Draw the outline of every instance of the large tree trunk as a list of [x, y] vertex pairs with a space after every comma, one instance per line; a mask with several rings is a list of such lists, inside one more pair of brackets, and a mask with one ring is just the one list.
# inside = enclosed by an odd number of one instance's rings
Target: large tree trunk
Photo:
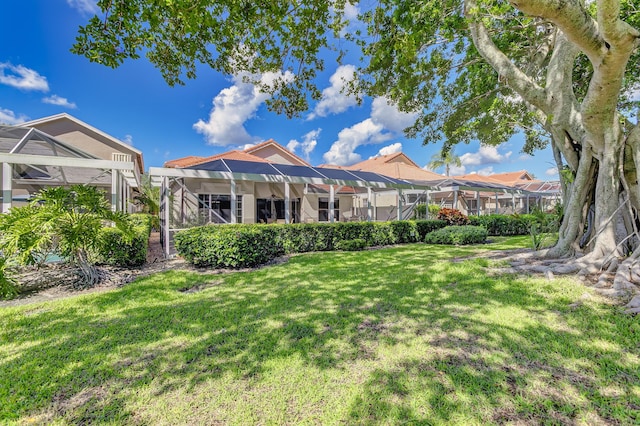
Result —
[[[511, 4], [525, 14], [542, 18], [556, 26], [556, 35], [543, 86], [512, 62], [493, 42], [488, 31], [479, 16], [479, 9], [475, 0], [465, 0], [465, 11], [473, 42], [482, 56], [496, 71], [509, 87], [519, 94], [531, 109], [536, 111], [542, 125], [551, 134], [553, 153], [560, 170], [564, 160], [575, 179], [563, 183], [565, 213], [556, 246], [547, 252], [548, 257], [578, 256], [576, 263], [586, 272], [612, 272], [622, 263], [616, 283], [633, 281], [640, 278], [640, 252], [637, 235], [639, 202], [640, 198], [637, 171], [640, 166], [640, 131], [637, 124], [622, 127], [617, 105], [628, 60], [638, 45], [640, 33], [620, 19], [620, 4], [618, 0], [597, 0], [597, 15], [595, 19], [586, 12], [582, 2], [550, 0], [512, 0]], [[578, 102], [573, 92], [573, 69], [578, 52], [584, 53], [592, 64], [593, 72], [587, 92], [582, 102]]]

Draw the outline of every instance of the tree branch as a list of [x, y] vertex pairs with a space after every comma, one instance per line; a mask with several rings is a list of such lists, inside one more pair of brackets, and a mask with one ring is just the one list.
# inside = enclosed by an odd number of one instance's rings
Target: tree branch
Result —
[[607, 47], [598, 30], [598, 24], [586, 11], [579, 0], [511, 0], [510, 3], [516, 8], [527, 15], [540, 17], [548, 20], [552, 22], [565, 33], [569, 40], [577, 45], [589, 58], [594, 63], [599, 62], [599, 58], [606, 52]]
[[545, 90], [538, 85], [525, 73], [512, 62], [494, 43], [489, 35], [488, 31], [477, 15], [478, 7], [475, 0], [466, 0], [464, 12], [468, 22], [474, 44], [483, 58], [490, 64], [499, 75], [500, 79], [504, 81], [523, 98], [527, 102], [544, 111], [548, 111], [548, 105]]
[[603, 37], [609, 44], [613, 44], [622, 40], [627, 37], [637, 38], [640, 34], [640, 32], [625, 22], [620, 19], [620, 0], [597, 0], [597, 18], [599, 27]]

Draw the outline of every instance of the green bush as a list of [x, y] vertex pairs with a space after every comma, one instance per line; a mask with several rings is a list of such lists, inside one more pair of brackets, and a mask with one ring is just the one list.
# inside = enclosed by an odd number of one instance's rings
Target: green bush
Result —
[[471, 225], [477, 226], [481, 226], [487, 229], [489, 235], [494, 236], [504, 236], [525, 235], [529, 234], [531, 225], [537, 219], [532, 215], [525, 214], [518, 215], [490, 214], [492, 215], [474, 216], [469, 218]]
[[143, 265], [146, 262], [148, 249], [148, 243], [151, 230], [152, 219], [150, 215], [146, 214], [130, 214], [127, 219], [133, 224], [133, 237], [129, 240], [123, 232], [117, 228], [110, 227], [104, 228], [100, 231], [97, 259], [97, 263], [112, 265], [122, 267], [135, 267]]
[[359, 251], [365, 248], [367, 245], [365, 240], [360, 238], [355, 238], [357, 239], [339, 241], [336, 243], [334, 248], [337, 250], [348, 251]]
[[421, 220], [426, 219], [428, 218], [427, 205], [425, 204], [416, 204], [413, 210], [413, 219], [416, 220]]
[[438, 229], [444, 228], [447, 224], [447, 222], [443, 220], [419, 220], [415, 222], [416, 228], [418, 235], [418, 241], [424, 241], [425, 236], [429, 233]]
[[439, 213], [441, 209], [440, 205], [434, 204], [429, 204], [427, 208], [428, 210], [428, 218], [433, 220], [437, 219], [438, 213]]
[[444, 226], [445, 222], [439, 221], [395, 221], [393, 222], [355, 222], [310, 224], [230, 225], [211, 225], [183, 230], [177, 233], [174, 239], [177, 252], [190, 263], [203, 267], [231, 267], [236, 268], [249, 267], [264, 263], [282, 254], [301, 253], [315, 251], [329, 251], [340, 248], [344, 250], [343, 241], [364, 241], [364, 247], [373, 246], [380, 246], [421, 241], [427, 232]]
[[201, 227], [188, 229], [177, 233], [174, 238], [176, 250], [189, 262], [199, 267], [217, 267], [236, 268], [251, 267], [266, 263], [285, 252], [279, 234], [279, 227], [258, 225], [208, 225]]
[[417, 227], [415, 221], [394, 221], [389, 223], [395, 236], [396, 243], [412, 243], [418, 241], [418, 234]]
[[11, 275], [9, 264], [9, 259], [8, 259], [0, 255], [0, 300], [10, 299], [14, 297], [19, 293], [16, 284], [16, 282]]
[[476, 244], [485, 242], [488, 235], [487, 231], [484, 227], [476, 226], [467, 225], [463, 226], [449, 226], [432, 232], [426, 235], [424, 243], [433, 244], [463, 245], [472, 244]]

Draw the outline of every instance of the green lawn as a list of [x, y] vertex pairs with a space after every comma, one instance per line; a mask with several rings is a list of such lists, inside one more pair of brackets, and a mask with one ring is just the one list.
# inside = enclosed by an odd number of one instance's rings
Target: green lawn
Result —
[[[480, 258], [456, 263], [450, 260], [484, 250], [528, 245], [528, 238], [498, 239], [491, 245], [463, 248], [415, 244], [372, 251], [307, 254], [293, 257], [289, 262], [248, 273], [209, 275], [174, 271], [141, 279], [119, 290], [41, 304], [0, 310], [0, 423], [227, 424], [595, 424], [637, 424], [640, 420], [640, 323], [574, 281], [509, 276], [489, 278], [487, 268], [492, 262]], [[198, 285], [202, 291], [180, 292]]]

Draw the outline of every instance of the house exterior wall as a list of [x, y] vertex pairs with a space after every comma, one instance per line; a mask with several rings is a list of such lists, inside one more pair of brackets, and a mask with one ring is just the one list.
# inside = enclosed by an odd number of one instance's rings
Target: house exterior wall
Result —
[[[189, 178], [184, 178], [178, 182], [174, 182], [171, 186], [172, 211], [171, 216], [172, 228], [186, 227], [204, 224], [206, 220], [199, 219], [199, 194], [232, 195], [229, 181]], [[269, 199], [284, 200], [284, 184], [276, 183], [240, 181], [236, 183], [236, 194], [242, 197], [242, 223], [258, 223], [260, 219], [257, 215], [257, 199]], [[297, 218], [292, 215], [291, 221], [304, 223], [320, 222], [319, 198], [328, 198], [330, 194], [318, 193], [304, 193], [304, 184], [290, 184], [290, 200], [300, 199], [300, 210]], [[339, 206], [335, 221], [347, 220], [347, 216], [351, 216], [353, 208], [353, 194], [337, 194], [335, 197]]]
[[131, 149], [127, 149], [123, 144], [116, 144], [113, 141], [87, 129], [84, 129], [74, 122], [69, 120], [60, 119], [54, 121], [41, 123], [31, 126], [48, 134], [59, 140], [104, 160], [112, 160], [112, 153], [121, 153], [130, 155], [138, 170], [141, 168], [137, 157], [137, 152]]

